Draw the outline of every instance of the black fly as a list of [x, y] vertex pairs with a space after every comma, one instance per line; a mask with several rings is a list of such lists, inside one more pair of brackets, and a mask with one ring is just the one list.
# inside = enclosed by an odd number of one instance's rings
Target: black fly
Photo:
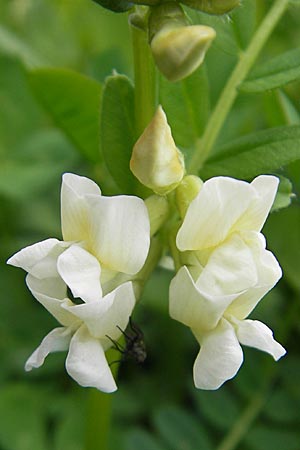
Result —
[[[107, 335], [105, 336], [113, 343], [115, 347], [122, 355], [122, 360], [133, 360], [140, 364], [144, 362], [147, 356], [143, 333], [136, 323], [134, 323], [130, 316], [129, 322], [129, 326], [126, 331], [122, 330], [118, 325], [117, 328], [121, 331], [125, 338], [125, 345], [124, 347], [114, 340]], [[112, 364], [118, 361], [114, 361]]]

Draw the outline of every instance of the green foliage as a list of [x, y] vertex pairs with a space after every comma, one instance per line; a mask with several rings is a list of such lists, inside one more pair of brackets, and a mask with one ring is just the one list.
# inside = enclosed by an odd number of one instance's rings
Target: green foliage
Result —
[[158, 410], [154, 417], [154, 422], [155, 426], [165, 441], [167, 448], [174, 450], [192, 450], [198, 448], [204, 448], [208, 450], [212, 448], [208, 437], [205, 430], [197, 420], [190, 414], [178, 408], [169, 406], [162, 409]]
[[104, 85], [103, 92], [101, 112], [101, 146], [108, 169], [113, 178], [123, 193], [134, 193], [137, 185], [137, 181], [130, 171], [129, 164], [133, 146], [135, 142], [134, 113], [134, 89], [129, 79], [125, 76], [116, 74], [107, 78]]
[[272, 212], [280, 209], [288, 207], [291, 203], [293, 197], [295, 197], [292, 190], [292, 185], [291, 181], [284, 177], [280, 176], [280, 181], [278, 189], [275, 200], [272, 207]]
[[283, 86], [288, 83], [300, 79], [300, 49], [296, 48], [280, 55], [264, 63], [260, 66], [256, 68], [242, 84], [239, 88], [241, 91], [250, 93], [261, 92]]
[[160, 94], [161, 96], [160, 101], [167, 116], [172, 132], [176, 144], [184, 148], [191, 148], [203, 133], [208, 117], [210, 110], [209, 85], [205, 66], [203, 66], [187, 78], [177, 83], [170, 83], [165, 79], [162, 76], [160, 80], [161, 86]]
[[166, 448], [160, 444], [155, 438], [153, 438], [151, 434], [147, 432], [142, 429], [134, 429], [128, 433], [125, 442], [124, 450], [130, 450], [134, 449], [145, 450], [163, 450]]
[[299, 144], [300, 130], [300, 126], [291, 126], [289, 127], [281, 127], [260, 131], [235, 140], [222, 147], [216, 155], [210, 158], [201, 170], [200, 174], [204, 179], [219, 175], [225, 175], [245, 179], [250, 179], [262, 173], [269, 173], [275, 171], [288, 164], [300, 158], [300, 149]]
[[[118, 193], [136, 193], [140, 187], [128, 168], [132, 147], [136, 139], [134, 123], [134, 91], [129, 77], [115, 73], [107, 78], [103, 87], [99, 84], [115, 67], [130, 75], [130, 51], [126, 16], [105, 11], [91, 1], [62, 2], [58, 0], [3, 0], [0, 4], [1, 23], [0, 30], [0, 257], [1, 312], [0, 323], [0, 450], [83, 450], [87, 390], [78, 387], [64, 372], [65, 353], [50, 356], [40, 370], [25, 374], [23, 368], [26, 359], [56, 322], [26, 291], [23, 272], [4, 265], [7, 258], [20, 248], [50, 236], [60, 237], [59, 210], [59, 191], [61, 175], [65, 170], [87, 175], [99, 182], [103, 192], [115, 192], [114, 181], [118, 186]], [[192, 367], [199, 348], [189, 330], [168, 317], [168, 287], [174, 272], [158, 269], [154, 272], [134, 313], [134, 318], [144, 331], [148, 354], [144, 367], [138, 367], [129, 362], [121, 365], [118, 390], [113, 396], [114, 422], [109, 450], [202, 450], [219, 449], [240, 432], [235, 448], [239, 450], [299, 450], [300, 368], [299, 356], [300, 234], [300, 195], [299, 49], [288, 50], [300, 40], [300, 11], [294, 6], [289, 11], [261, 54], [262, 65], [254, 69], [240, 88], [240, 93], [216, 142], [215, 152], [202, 168], [201, 176], [228, 175], [248, 179], [265, 172], [280, 173], [281, 182], [272, 213], [264, 228], [269, 248], [274, 252], [283, 269], [284, 278], [252, 314], [253, 318], [262, 319], [275, 330], [275, 337], [287, 347], [288, 355], [276, 365], [268, 355], [244, 347], [245, 361], [237, 376], [216, 392], [195, 390], [192, 379]], [[186, 8], [192, 22], [216, 27], [217, 37], [206, 58], [205, 65], [182, 83], [171, 84], [161, 79], [160, 101], [167, 113], [176, 143], [190, 156], [196, 142], [200, 141], [211, 112], [218, 100], [235, 63], [247, 47], [255, 29], [272, 2], [243, 0], [242, 7], [232, 12], [231, 19], [208, 16]]]
[[95, 81], [70, 70], [62, 69], [38, 69], [29, 73], [29, 83], [36, 97], [41, 103], [57, 125], [71, 140], [80, 153], [86, 158], [93, 162], [97, 162], [100, 156], [99, 141], [100, 108], [101, 90], [101, 85]]

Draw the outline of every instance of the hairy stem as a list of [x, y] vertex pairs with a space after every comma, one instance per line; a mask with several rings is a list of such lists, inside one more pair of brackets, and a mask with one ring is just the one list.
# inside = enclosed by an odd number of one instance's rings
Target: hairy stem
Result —
[[289, 0], [276, 0], [260, 25], [246, 51], [242, 53], [238, 62], [227, 82], [212, 114], [202, 138], [198, 142], [195, 152], [190, 164], [189, 172], [196, 175], [209, 155], [223, 126], [229, 112], [238, 94], [238, 87], [248, 74], [264, 45], [289, 4]]

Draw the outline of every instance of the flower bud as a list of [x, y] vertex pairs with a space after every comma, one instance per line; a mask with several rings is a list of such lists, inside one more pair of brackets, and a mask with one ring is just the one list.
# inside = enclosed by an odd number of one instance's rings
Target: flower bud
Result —
[[149, 33], [151, 50], [156, 64], [159, 69], [168, 80], [173, 82], [181, 80], [191, 74], [203, 61], [207, 50], [216, 34], [213, 28], [202, 25], [189, 25], [186, 17], [181, 7], [177, 4], [171, 3], [167, 3], [153, 9], [149, 19]]
[[146, 205], [148, 212], [150, 223], [150, 234], [151, 238], [160, 228], [167, 219], [169, 215], [169, 204], [166, 198], [161, 196], [153, 195], [144, 200]]
[[182, 154], [177, 148], [173, 139], [169, 125], [168, 125], [166, 116], [161, 106], [159, 106], [152, 120], [134, 146], [130, 164], [130, 168], [133, 173], [139, 180], [143, 184], [151, 189], [156, 193], [160, 195], [164, 195], [172, 191], [180, 182], [184, 174], [184, 163]]
[[224, 14], [229, 12], [240, 4], [240, 0], [180, 0], [181, 3], [186, 5], [194, 9], [202, 11], [210, 14], [219, 15]]
[[187, 210], [191, 202], [198, 194], [204, 182], [198, 177], [193, 175], [189, 175], [184, 177], [182, 181], [176, 190], [176, 202], [180, 215], [182, 219], [184, 218]]
[[123, 12], [127, 11], [133, 7], [133, 3], [125, 0], [92, 0], [105, 8], [115, 12]]

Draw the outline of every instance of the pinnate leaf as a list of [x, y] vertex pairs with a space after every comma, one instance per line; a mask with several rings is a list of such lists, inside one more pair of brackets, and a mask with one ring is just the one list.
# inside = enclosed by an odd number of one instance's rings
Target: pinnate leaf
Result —
[[300, 48], [296, 48], [280, 55], [264, 63], [252, 72], [246, 80], [240, 85], [239, 89], [244, 92], [261, 92], [280, 87], [290, 82], [300, 79]]
[[100, 158], [99, 135], [100, 113], [101, 85], [96, 81], [69, 69], [43, 68], [29, 72], [29, 83], [36, 97], [48, 112], [55, 123], [70, 139], [81, 154], [87, 159], [93, 162], [97, 162]]
[[200, 175], [204, 178], [208, 178], [221, 175], [245, 179], [250, 179], [260, 174], [273, 172], [294, 161], [300, 158], [300, 148], [299, 144], [300, 134], [300, 126], [288, 126], [286, 127], [278, 127], [261, 131], [236, 139], [220, 149], [218, 153], [208, 160], [201, 170]]

